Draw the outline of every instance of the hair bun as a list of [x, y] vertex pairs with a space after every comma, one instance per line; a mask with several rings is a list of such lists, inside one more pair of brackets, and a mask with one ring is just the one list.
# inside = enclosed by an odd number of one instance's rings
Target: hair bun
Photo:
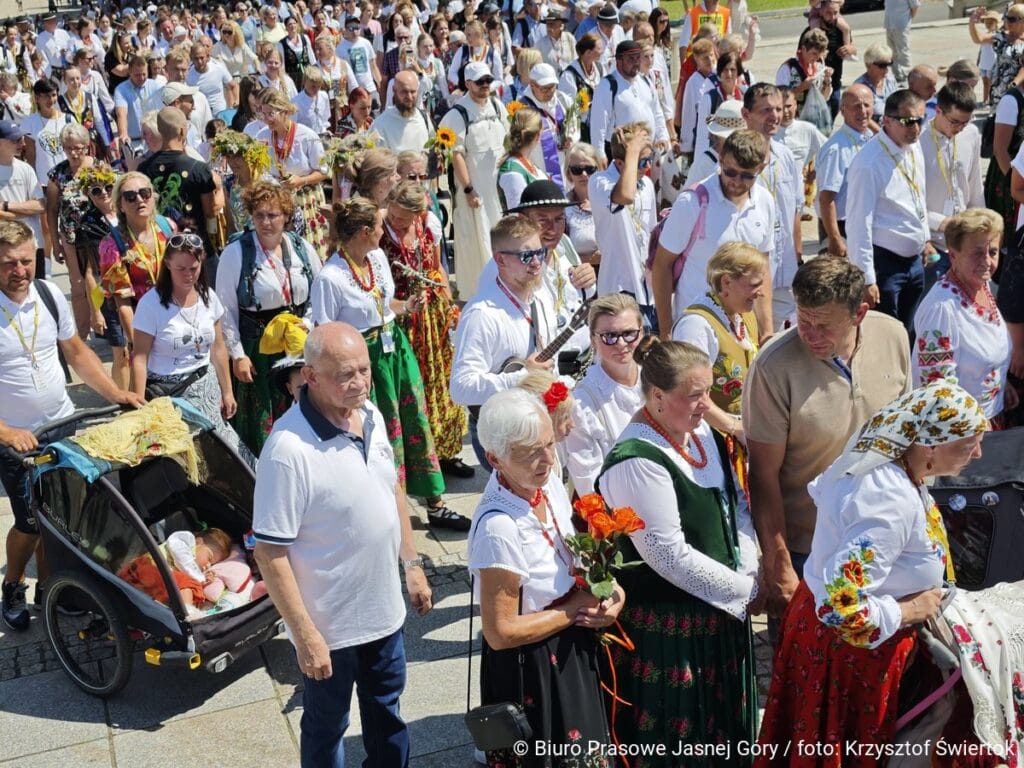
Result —
[[634, 351], [633, 356], [634, 361], [642, 365], [655, 347], [661, 344], [661, 339], [655, 334], [648, 334], [641, 339]]

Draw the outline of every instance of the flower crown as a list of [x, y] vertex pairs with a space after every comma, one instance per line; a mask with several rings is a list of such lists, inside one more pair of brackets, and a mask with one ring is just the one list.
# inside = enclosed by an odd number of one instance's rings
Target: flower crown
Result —
[[75, 182], [80, 190], [83, 192], [93, 186], [99, 186], [112, 185], [116, 182], [117, 174], [109, 165], [102, 163], [96, 163], [90, 166], [84, 167], [75, 175]]
[[558, 407], [563, 402], [568, 398], [569, 390], [567, 386], [561, 381], [554, 381], [541, 397], [549, 414], [553, 413]]

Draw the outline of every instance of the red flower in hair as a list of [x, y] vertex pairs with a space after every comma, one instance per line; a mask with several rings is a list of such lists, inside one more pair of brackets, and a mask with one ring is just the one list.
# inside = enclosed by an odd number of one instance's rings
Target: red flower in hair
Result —
[[553, 413], [559, 405], [566, 400], [569, 394], [569, 389], [564, 383], [557, 381], [552, 383], [542, 397], [544, 403], [549, 413]]

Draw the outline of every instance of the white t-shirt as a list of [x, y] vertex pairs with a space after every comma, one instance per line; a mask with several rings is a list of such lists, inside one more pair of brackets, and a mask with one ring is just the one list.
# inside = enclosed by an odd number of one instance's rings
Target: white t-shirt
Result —
[[136, 307], [133, 327], [153, 337], [153, 345], [149, 355], [147, 369], [154, 374], [167, 376], [187, 374], [209, 363], [211, 349], [215, 336], [215, 325], [224, 314], [224, 307], [215, 292], [209, 291], [209, 305], [200, 300], [191, 307], [183, 308], [171, 301], [166, 308], [161, 303], [157, 291], [151, 290], [145, 294]]
[[329, 130], [330, 120], [330, 101], [326, 92], [319, 91], [314, 98], [302, 90], [292, 99], [292, 103], [296, 106], [297, 110], [293, 117], [296, 122], [309, 128], [316, 134], [324, 134]]
[[[389, 304], [395, 293], [394, 281], [384, 251], [377, 249], [368, 254], [368, 265], [372, 272], [376, 287], [380, 292], [380, 304], [374, 294], [363, 289], [357, 281], [345, 259], [336, 252], [329, 258], [313, 283], [310, 293], [313, 321], [318, 325], [335, 321], [347, 322], [362, 332], [394, 321], [395, 315]], [[360, 280], [365, 282], [370, 277], [364, 273]], [[383, 319], [380, 309], [383, 305]]]
[[66, 158], [60, 139], [60, 132], [72, 121], [70, 116], [60, 113], [55, 118], [45, 119], [37, 112], [25, 118], [21, 125], [21, 129], [27, 134], [26, 139], [31, 138], [35, 143], [35, 172], [40, 184], [45, 184], [48, 180], [49, 171]]
[[227, 108], [224, 92], [224, 87], [232, 82], [232, 77], [229, 71], [219, 60], [210, 59], [206, 71], [201, 73], [196, 70], [194, 66], [190, 67], [186, 78], [187, 84], [198, 88], [208, 100], [214, 116]]
[[373, 47], [369, 41], [360, 37], [354, 41], [342, 40], [336, 50], [336, 54], [348, 61], [354, 75], [360, 85], [372, 94], [378, 92], [373, 76], [371, 64], [375, 57]]
[[[33, 429], [47, 422], [70, 415], [75, 409], [66, 391], [64, 374], [59, 361], [57, 341], [68, 341], [77, 333], [72, 313], [66, 298], [55, 284], [45, 281], [58, 311], [59, 326], [38, 295], [36, 285], [31, 285], [26, 299], [20, 306], [0, 292], [0, 410], [0, 420], [14, 428]], [[35, 368], [25, 345], [34, 350]]]
[[[397, 473], [382, 414], [367, 400], [362, 410], [364, 426], [362, 443], [332, 427], [303, 395], [276, 423], [260, 457], [255, 487], [253, 528], [258, 541], [287, 547], [288, 557], [305, 609], [330, 650], [364, 644], [389, 636], [401, 627], [406, 617], [399, 574], [400, 527], [395, 492]], [[339, 477], [359, 493], [339, 493]]]
[[[22, 160], [14, 158], [10, 166], [0, 165], [0, 201], [19, 202], [26, 202], [32, 200], [44, 200], [44, 194], [32, 166]], [[37, 249], [43, 247], [43, 238], [40, 219], [40, 214], [27, 217], [18, 218], [32, 229]]]

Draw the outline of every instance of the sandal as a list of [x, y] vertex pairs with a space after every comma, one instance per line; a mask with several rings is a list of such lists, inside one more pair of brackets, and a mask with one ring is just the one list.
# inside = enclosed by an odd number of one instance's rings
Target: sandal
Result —
[[472, 478], [475, 474], [474, 468], [464, 463], [459, 457], [448, 459], [443, 459], [439, 462], [442, 472], [447, 475], [460, 478]]
[[458, 513], [443, 504], [436, 507], [428, 507], [427, 512], [428, 522], [431, 526], [465, 532], [469, 531], [471, 527], [471, 523], [470, 519]]

